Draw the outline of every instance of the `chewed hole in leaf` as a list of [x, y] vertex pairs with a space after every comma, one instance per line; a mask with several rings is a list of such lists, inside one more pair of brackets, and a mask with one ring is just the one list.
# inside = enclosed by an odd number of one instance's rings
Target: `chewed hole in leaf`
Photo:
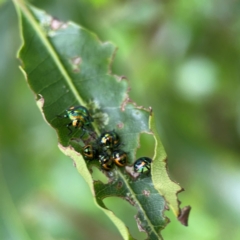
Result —
[[[178, 217], [179, 213], [176, 193], [180, 189], [169, 178], [166, 171], [165, 162], [166, 156], [160, 140], [156, 138], [156, 145], [155, 158], [151, 173], [140, 172], [136, 177], [125, 171], [126, 167], [118, 167], [116, 163], [112, 169], [108, 169], [105, 174], [101, 172], [99, 163], [97, 159], [90, 163], [82, 158], [82, 148], [87, 144], [92, 144], [103, 131], [116, 131], [121, 141], [121, 145], [116, 146], [128, 154], [130, 169], [137, 158], [144, 157], [153, 158], [155, 143], [153, 137], [150, 133], [154, 132], [154, 126], [149, 121], [153, 116], [151, 109], [140, 107], [128, 98], [129, 88], [127, 81], [123, 77], [117, 78], [110, 73], [109, 65], [116, 48], [110, 43], [101, 43], [96, 36], [79, 26], [70, 22], [66, 24], [59, 21], [40, 10], [24, 5], [24, 1], [16, 1], [21, 12], [22, 34], [24, 44], [19, 54], [22, 60], [29, 85], [37, 96], [41, 95], [45, 102], [38, 101], [47, 122], [57, 130], [60, 150], [72, 158], [78, 171], [85, 179], [92, 191], [97, 204], [114, 222], [119, 229], [125, 239], [132, 239], [123, 223], [119, 221], [113, 214], [106, 210], [102, 200], [116, 195], [119, 199], [112, 203], [114, 207], [110, 207], [114, 213], [125, 209], [134, 208], [133, 213], [129, 211], [130, 216], [123, 220], [128, 223], [128, 219], [138, 229], [146, 232], [149, 239], [161, 239], [161, 230], [168, 224], [164, 213], [166, 202], [170, 202]], [[65, 110], [72, 106], [85, 106], [92, 115], [94, 122], [88, 125], [92, 128], [87, 130], [83, 138], [82, 128], [73, 129], [69, 136], [69, 119], [56, 117], [65, 114]], [[146, 233], [142, 235], [146, 240]], [[142, 239], [138, 235], [135, 239]], [[92, 167], [94, 180], [92, 178]], [[161, 196], [165, 196], [166, 200]], [[123, 206], [118, 202], [122, 202]]]
[[114, 197], [110, 197], [105, 199], [104, 198], [104, 203], [107, 207], [109, 209], [114, 212], [114, 214], [122, 220], [126, 225], [129, 228], [130, 232], [134, 239], [141, 240], [143, 240], [147, 238], [147, 237], [146, 233], [142, 232], [139, 232], [139, 227], [138, 229], [137, 223], [134, 218], [137, 214], [137, 209], [129, 204], [129, 203], [120, 198]]
[[140, 136], [140, 140], [139, 145], [140, 143], [140, 148], [137, 149], [136, 155], [136, 159], [140, 158], [141, 157], [146, 156], [150, 158], [152, 158], [154, 154], [154, 152], [155, 142], [152, 134], [150, 134], [142, 133]]
[[102, 183], [106, 184], [108, 183], [108, 179], [104, 173], [98, 168], [96, 167], [92, 167], [92, 176], [93, 180], [97, 181], [101, 181]]

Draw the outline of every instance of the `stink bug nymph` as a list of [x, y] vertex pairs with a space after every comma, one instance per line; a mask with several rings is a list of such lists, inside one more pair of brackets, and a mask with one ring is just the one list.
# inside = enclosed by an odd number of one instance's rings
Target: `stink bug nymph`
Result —
[[103, 153], [100, 153], [98, 157], [100, 164], [102, 168], [108, 171], [111, 170], [113, 166], [113, 162], [110, 156], [105, 152], [101, 152]]
[[99, 145], [102, 149], [106, 150], [109, 149], [113, 149], [119, 146], [120, 142], [120, 139], [116, 132], [114, 130], [112, 131], [103, 132], [99, 138]]
[[83, 149], [83, 155], [86, 160], [93, 160], [97, 158], [98, 153], [97, 149], [92, 146], [93, 145], [85, 145]]
[[151, 168], [152, 159], [151, 159], [147, 157], [142, 157], [138, 159], [137, 159], [134, 164], [133, 167], [134, 167], [134, 171], [136, 172], [140, 172], [149, 171]]
[[90, 125], [93, 120], [89, 112], [85, 107], [81, 106], [73, 106], [66, 110], [66, 114], [60, 117], [68, 118], [72, 121], [66, 125], [69, 131], [69, 136], [72, 132], [72, 130], [70, 127], [78, 128], [82, 130], [81, 137], [83, 136], [86, 130], [86, 128], [85, 127]]
[[127, 163], [127, 153], [121, 150], [115, 150], [114, 152], [113, 150], [112, 157], [112, 158], [115, 164], [121, 167], [125, 166]]

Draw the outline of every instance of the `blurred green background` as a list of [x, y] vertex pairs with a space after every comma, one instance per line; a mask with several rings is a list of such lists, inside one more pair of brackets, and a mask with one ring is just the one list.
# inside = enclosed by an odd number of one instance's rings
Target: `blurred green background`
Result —
[[[32, 0], [31, 3], [63, 21], [71, 20], [96, 33], [102, 41], [111, 41], [119, 48], [112, 67], [114, 74], [127, 76], [132, 89], [130, 95], [139, 105], [152, 106], [157, 119], [159, 132], [168, 155], [170, 175], [186, 190], [178, 196], [183, 206], [192, 205], [188, 227], [184, 227], [178, 222], [170, 211], [165, 213], [172, 221], [162, 233], [165, 240], [203, 240], [240, 239], [240, 81], [240, 1], [208, 0], [196, 1], [179, 0], [173, 1], [141, 0], [120, 1], [100, 0]], [[56, 133], [44, 121], [36, 105], [34, 97], [18, 67], [19, 63], [15, 56], [20, 44], [17, 14], [11, 1], [0, 1], [0, 91], [1, 96], [0, 143], [0, 239], [13, 240], [23, 239], [50, 240], [60, 239], [81, 240], [96, 239], [101, 240], [122, 238], [114, 226], [102, 212], [94, 205], [89, 188], [73, 166], [72, 162], [58, 150]], [[122, 219], [127, 223], [134, 237], [139, 240], [147, 238], [145, 234], [138, 232], [134, 217], [136, 210], [121, 199], [109, 199], [104, 202]], [[147, 141], [143, 141], [141, 151], [151, 147]]]

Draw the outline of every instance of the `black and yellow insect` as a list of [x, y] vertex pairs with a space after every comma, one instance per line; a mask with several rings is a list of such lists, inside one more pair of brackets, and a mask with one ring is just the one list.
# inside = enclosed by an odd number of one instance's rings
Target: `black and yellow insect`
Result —
[[100, 164], [102, 168], [108, 171], [112, 169], [113, 165], [113, 162], [110, 156], [107, 152], [104, 152], [100, 153], [98, 157], [99, 161]]
[[127, 163], [127, 153], [121, 150], [115, 150], [114, 152], [113, 150], [112, 157], [112, 158], [115, 164], [121, 167], [125, 166]]
[[78, 128], [82, 130], [81, 137], [85, 134], [86, 130], [86, 127], [90, 125], [93, 121], [93, 119], [90, 114], [87, 108], [86, 108], [82, 106], [73, 106], [66, 110], [66, 114], [59, 117], [68, 118], [72, 121], [66, 125], [69, 131], [69, 136], [72, 132], [72, 131], [71, 127]]
[[97, 159], [98, 153], [97, 147], [96, 149], [94, 146], [93, 146], [89, 144], [90, 145], [85, 145], [83, 149], [83, 155], [86, 160], [92, 160]]
[[113, 130], [114, 131], [109, 131], [103, 132], [99, 138], [98, 143], [101, 149], [106, 150], [110, 149], [111, 150], [118, 147], [120, 144], [120, 139], [117, 133]]
[[137, 159], [134, 164], [133, 167], [134, 167], [134, 171], [136, 172], [140, 172], [149, 171], [151, 168], [152, 159], [151, 159], [147, 157], [142, 157], [138, 159]]

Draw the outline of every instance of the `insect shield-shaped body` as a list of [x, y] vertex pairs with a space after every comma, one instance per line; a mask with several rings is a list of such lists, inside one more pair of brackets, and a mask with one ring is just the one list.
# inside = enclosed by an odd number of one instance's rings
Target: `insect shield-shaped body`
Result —
[[89, 112], [85, 107], [81, 106], [73, 106], [66, 110], [66, 114], [61, 117], [68, 118], [72, 121], [66, 125], [69, 131], [69, 136], [72, 132], [72, 131], [70, 127], [78, 128], [82, 130], [81, 137], [85, 134], [86, 129], [85, 127], [89, 126], [93, 120]]
[[120, 142], [120, 139], [116, 132], [114, 130], [112, 131], [103, 132], [99, 138], [98, 143], [101, 149], [105, 151], [106, 150], [111, 150], [119, 146]]
[[98, 157], [99, 161], [100, 164], [102, 168], [108, 171], [112, 169], [113, 165], [113, 162], [110, 156], [107, 152], [104, 152], [100, 153]]
[[134, 171], [136, 172], [140, 172], [142, 173], [146, 171], [149, 171], [151, 168], [152, 159], [151, 159], [147, 157], [142, 157], [138, 159], [137, 159], [134, 164], [133, 167], [134, 167]]
[[85, 160], [92, 160], [97, 159], [98, 153], [98, 151], [94, 146], [90, 145], [85, 145], [83, 149], [83, 155]]
[[112, 154], [112, 158], [115, 164], [121, 167], [125, 166], [127, 163], [127, 153], [121, 150], [114, 150]]

